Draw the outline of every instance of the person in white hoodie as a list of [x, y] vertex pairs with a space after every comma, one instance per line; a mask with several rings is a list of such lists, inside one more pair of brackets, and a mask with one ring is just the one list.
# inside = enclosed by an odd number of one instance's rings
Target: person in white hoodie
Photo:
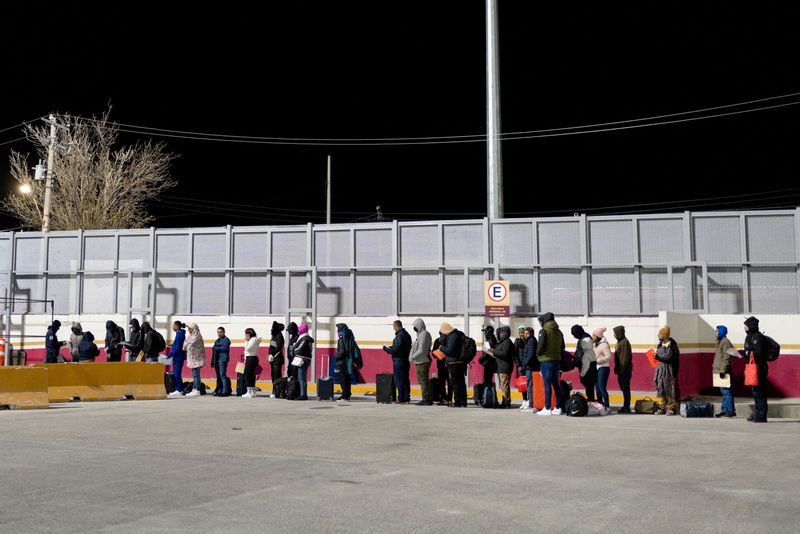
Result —
[[606, 328], [602, 327], [593, 330], [592, 337], [597, 365], [597, 373], [596, 392], [598, 401], [603, 403], [607, 414], [611, 413], [607, 386], [610, 373], [610, 363], [612, 356], [609, 344], [605, 336]]
[[258, 348], [263, 338], [258, 337], [253, 327], [245, 329], [245, 345], [244, 349], [245, 363], [244, 375], [247, 386], [247, 393], [241, 396], [244, 398], [256, 398], [256, 381], [255, 370], [258, 363]]
[[432, 343], [432, 338], [430, 333], [426, 330], [426, 326], [424, 322], [421, 318], [417, 318], [413, 323], [413, 329], [417, 335], [412, 345], [409, 357], [410, 362], [415, 364], [417, 379], [421, 388], [422, 396], [422, 400], [414, 404], [422, 406], [433, 406], [433, 400], [429, 376], [431, 364], [431, 359], [430, 354]]
[[573, 358], [580, 361], [580, 382], [584, 386], [588, 401], [595, 401], [595, 387], [597, 372], [596, 356], [594, 350], [591, 335], [587, 334], [581, 325], [572, 325], [571, 332], [574, 338], [578, 340]]

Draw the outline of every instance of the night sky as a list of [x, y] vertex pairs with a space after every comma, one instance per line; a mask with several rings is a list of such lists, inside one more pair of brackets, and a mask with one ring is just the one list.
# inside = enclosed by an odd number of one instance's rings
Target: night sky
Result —
[[[88, 116], [101, 114], [110, 101], [116, 122], [164, 129], [260, 137], [361, 138], [448, 136], [485, 133], [485, 14], [483, 1], [447, 2], [266, 2], [262, 8], [222, 3], [207, 10], [141, 3], [72, 3], [10, 2], [0, 7], [0, 31], [3, 80], [0, 129], [56, 111]], [[750, 2], [745, 9], [722, 2], [600, 4], [546, 8], [539, 2], [500, 0], [499, 17], [502, 130], [508, 132], [575, 126], [668, 114], [800, 92], [797, 54], [800, 49], [800, 10], [795, 3]], [[800, 205], [797, 140], [800, 129], [800, 105], [721, 118], [631, 130], [503, 142], [506, 211], [509, 216], [619, 213]], [[164, 138], [170, 151], [180, 155], [172, 170], [180, 185], [153, 208], [159, 227], [324, 223], [326, 154], [333, 155], [334, 222], [368, 218], [378, 203], [387, 219], [482, 218], [486, 209], [486, 143], [401, 146], [291, 146]], [[8, 149], [33, 150], [25, 141], [0, 146], [0, 193], [9, 191]], [[22, 135], [16, 129], [0, 133], [0, 144]], [[800, 95], [749, 107], [799, 101]], [[0, 217], [0, 228], [16, 227], [15, 220]], [[140, 134], [125, 134], [120, 139], [132, 143]]]

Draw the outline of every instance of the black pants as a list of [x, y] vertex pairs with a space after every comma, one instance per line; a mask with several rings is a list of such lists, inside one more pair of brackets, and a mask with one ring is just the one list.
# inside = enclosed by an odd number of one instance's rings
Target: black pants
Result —
[[758, 378], [759, 386], [752, 387], [752, 393], [755, 403], [755, 407], [754, 420], [767, 421], [768, 405], [766, 391], [768, 368], [765, 364], [758, 367]]
[[255, 368], [258, 363], [258, 356], [249, 356], [245, 358], [245, 366], [244, 375], [246, 383], [246, 387], [254, 388], [256, 384]]
[[439, 397], [440, 401], [445, 401], [450, 402], [452, 399], [452, 386], [449, 377], [449, 373], [446, 364], [443, 360], [436, 360], [437, 370], [437, 374], [438, 378], [437, 385], [439, 393]]
[[465, 407], [467, 406], [467, 397], [466, 384], [464, 370], [464, 364], [461, 362], [454, 362], [447, 364], [451, 386], [453, 393], [453, 405]]
[[282, 371], [283, 365], [281, 361], [277, 363], [273, 362], [270, 364], [271, 370], [271, 380], [273, 385], [273, 389], [272, 391], [275, 395], [275, 385], [276, 381], [282, 378]]
[[340, 372], [339, 370], [342, 393], [341, 395], [344, 400], [349, 400], [351, 396], [350, 375], [347, 369], [346, 363], [343, 363]]
[[494, 384], [494, 378], [495, 370], [494, 366], [490, 365], [483, 366], [483, 384], [486, 386]]
[[114, 349], [107, 351], [107, 361], [110, 362], [120, 362], [121, 360], [121, 354], [122, 356], [121, 350], [112, 350]]

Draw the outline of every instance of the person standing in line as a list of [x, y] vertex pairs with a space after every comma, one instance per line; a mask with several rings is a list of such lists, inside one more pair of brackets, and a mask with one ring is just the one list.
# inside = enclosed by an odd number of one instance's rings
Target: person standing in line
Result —
[[197, 323], [190, 323], [188, 326], [188, 334], [185, 341], [184, 347], [187, 357], [187, 366], [192, 370], [193, 380], [193, 389], [186, 397], [194, 397], [202, 395], [200, 390], [202, 386], [201, 379], [201, 370], [206, 362], [205, 347], [203, 338]]
[[676, 346], [670, 336], [670, 329], [667, 325], [659, 330], [658, 336], [659, 342], [655, 355], [655, 358], [659, 363], [654, 372], [654, 383], [656, 387], [656, 392], [661, 400], [661, 408], [656, 414], [676, 416], [677, 412], [673, 368], [673, 360], [676, 356]]
[[81, 363], [94, 363], [97, 356], [99, 356], [99, 349], [94, 342], [95, 339], [92, 333], [88, 331], [83, 333], [82, 329], [80, 334], [81, 340], [78, 349], [78, 359], [72, 361], [78, 361]]
[[[299, 336], [299, 330], [298, 325], [294, 322], [290, 322], [286, 330], [289, 336], [288, 343], [286, 344], [287, 350], [287, 361], [291, 362], [295, 355], [293, 352], [293, 346], [297, 343]], [[289, 365], [287, 368], [287, 379], [297, 375], [296, 367]]]
[[[553, 313], [547, 312], [537, 318], [542, 326], [539, 335], [537, 354], [540, 362], [541, 372], [544, 384], [545, 408], [536, 413], [540, 416], [561, 415], [562, 395], [559, 379], [561, 360], [564, 349], [564, 341], [563, 334], [560, 330]], [[554, 387], [556, 398], [556, 406], [551, 409], [552, 397], [551, 391]]]
[[440, 331], [443, 335], [445, 339], [439, 349], [444, 353], [453, 395], [452, 407], [467, 407], [467, 395], [465, 377], [465, 366], [462, 356], [464, 345], [464, 334], [445, 321], [440, 327]]
[[[439, 399], [438, 406], [447, 406], [451, 405], [452, 399], [452, 385], [449, 379], [449, 374], [445, 359], [434, 358], [436, 362], [437, 376], [437, 386]], [[432, 350], [434, 352], [439, 349], [446, 341], [446, 337], [440, 331], [438, 337], [434, 340]]]
[[605, 336], [606, 328], [601, 327], [594, 330], [592, 336], [597, 365], [597, 373], [596, 392], [598, 401], [602, 402], [605, 410], [605, 416], [611, 413], [609, 396], [607, 386], [610, 375], [610, 363], [612, 355], [609, 344]]
[[145, 321], [142, 324], [141, 328], [143, 343], [142, 351], [143, 351], [146, 363], [157, 363], [159, 354], [165, 347], [161, 346], [160, 343], [161, 337], [157, 331], [151, 326], [149, 322]]
[[117, 325], [114, 321], [108, 320], [106, 324], [105, 349], [104, 347], [108, 362], [121, 362], [122, 350], [121, 344], [125, 341], [125, 333], [123, 328]]
[[488, 351], [488, 354], [497, 361], [497, 367], [502, 395], [502, 401], [498, 407], [507, 409], [511, 407], [510, 384], [510, 380], [514, 365], [514, 346], [510, 338], [511, 331], [508, 326], [504, 326], [497, 329], [498, 343], [495, 348]]
[[752, 393], [755, 403], [755, 413], [746, 419], [755, 423], [767, 423], [768, 403], [766, 393], [766, 389], [768, 373], [768, 362], [767, 357], [769, 353], [768, 343], [764, 336], [759, 329], [759, 320], [752, 316], [744, 321], [746, 335], [744, 347], [745, 355], [748, 363], [751, 355], [753, 356], [754, 362], [757, 366], [758, 386], [752, 386]]
[[80, 361], [79, 347], [83, 338], [83, 333], [81, 324], [78, 322], [73, 322], [71, 328], [71, 333], [68, 344], [71, 357], [71, 361], [76, 363]]
[[[532, 392], [533, 380], [533, 373], [541, 371], [540, 363], [537, 356], [538, 348], [538, 344], [533, 327], [526, 327], [523, 336], [525, 343], [523, 350], [522, 361], [522, 367], [525, 371], [526, 381], [526, 388], [528, 392]], [[536, 411], [532, 404], [533, 397], [529, 393], [527, 402], [526, 400], [519, 410], [526, 412], [535, 412]]]
[[617, 377], [623, 396], [623, 407], [619, 409], [617, 413], [622, 414], [631, 414], [630, 404], [631, 400], [632, 355], [631, 345], [625, 334], [625, 329], [622, 325], [614, 327], [613, 331], [617, 342], [614, 357], [615, 364], [614, 371]]
[[582, 326], [576, 324], [572, 326], [571, 332], [577, 341], [576, 349], [574, 355], [574, 359], [581, 362], [580, 373], [580, 382], [585, 388], [587, 400], [591, 402], [595, 400], [595, 386], [597, 379], [597, 366], [592, 337], [584, 330]]
[[[718, 374], [721, 379], [732, 376], [731, 356], [730, 354], [733, 350], [732, 344], [727, 337], [728, 330], [726, 326], [720, 325], [716, 327], [716, 346], [715, 355], [712, 368], [714, 374]], [[714, 417], [725, 417], [729, 418], [736, 417], [736, 413], [733, 393], [731, 383], [728, 387], [721, 387], [720, 390], [722, 397], [721, 411]]]
[[172, 330], [175, 335], [168, 355], [171, 356], [175, 390], [168, 395], [168, 397], [179, 397], [183, 396], [182, 372], [186, 359], [186, 353], [184, 349], [186, 334], [185, 330], [186, 325], [177, 319], [172, 325]]
[[54, 320], [48, 328], [45, 338], [45, 363], [49, 364], [54, 363], [58, 363], [60, 348], [66, 344], [66, 342], [60, 342], [57, 337], [57, 333], [62, 323], [58, 320]]
[[430, 354], [432, 343], [431, 334], [426, 330], [426, 326], [422, 318], [417, 318], [413, 323], [413, 329], [416, 333], [416, 337], [413, 343], [409, 357], [411, 363], [414, 363], [416, 372], [417, 379], [421, 389], [422, 400], [414, 404], [421, 406], [429, 406], [433, 405], [431, 386], [429, 377], [431, 364], [431, 358]]
[[129, 323], [130, 331], [130, 338], [128, 342], [124, 341], [120, 344], [128, 350], [128, 362], [135, 362], [140, 352], [142, 352], [144, 343], [143, 334], [138, 319], [132, 318]]
[[300, 395], [294, 400], [308, 400], [307, 391], [307, 371], [312, 362], [313, 346], [315, 340], [309, 335], [309, 328], [307, 324], [303, 323], [298, 328], [298, 336], [297, 340], [293, 346], [293, 358], [298, 357], [302, 359], [302, 364], [299, 366], [293, 366], [290, 361], [290, 366], [295, 367], [297, 377], [300, 391]]
[[410, 335], [403, 327], [401, 320], [394, 320], [393, 325], [395, 336], [391, 347], [383, 346], [383, 350], [391, 356], [392, 360], [395, 385], [397, 392], [397, 400], [393, 403], [404, 405], [410, 403], [410, 368], [409, 357], [412, 343]]
[[230, 357], [230, 349], [231, 341], [226, 335], [225, 327], [220, 326], [217, 330], [217, 337], [212, 348], [212, 361], [214, 365], [217, 380], [215, 390], [213, 395], [223, 397], [231, 396], [232, 392], [230, 379], [227, 374], [227, 370]]
[[271, 330], [271, 337], [269, 349], [269, 360], [271, 371], [271, 378], [273, 390], [269, 398], [275, 398], [275, 384], [282, 376], [284, 360], [283, 350], [285, 343], [284, 337], [282, 333], [284, 329], [284, 325], [274, 320]]
[[340, 377], [341, 395], [335, 399], [338, 402], [349, 401], [351, 397], [351, 375], [354, 371], [355, 367], [361, 363], [361, 353], [352, 330], [344, 323], [336, 323], [338, 341], [335, 362], [335, 367]]
[[[524, 354], [524, 350], [527, 340], [526, 333], [526, 327], [523, 325], [518, 325], [518, 335], [514, 342], [514, 353], [515, 359], [514, 363], [516, 368], [516, 378], [526, 377], [526, 370], [522, 360]], [[528, 405], [528, 395], [527, 390], [521, 392], [523, 402], [519, 409], [522, 410], [526, 409]]]
[[493, 325], [487, 325], [483, 328], [484, 334], [484, 348], [483, 353], [477, 361], [483, 368], [483, 384], [485, 388], [494, 384], [494, 376], [497, 371], [498, 364], [496, 359], [490, 355], [490, 351], [496, 347], [498, 342]]
[[247, 328], [244, 335], [245, 343], [244, 351], [245, 363], [244, 375], [247, 386], [247, 392], [240, 398], [256, 398], [256, 378], [255, 373], [258, 363], [258, 349], [262, 339], [258, 336], [253, 328]]

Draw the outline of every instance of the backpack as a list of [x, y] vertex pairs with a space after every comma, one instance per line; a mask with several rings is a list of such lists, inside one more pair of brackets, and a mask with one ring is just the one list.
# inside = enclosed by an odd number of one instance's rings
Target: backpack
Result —
[[562, 351], [561, 363], [560, 367], [562, 372], [569, 372], [575, 369], [576, 365], [576, 362], [572, 354], [566, 351]]
[[163, 336], [160, 332], [153, 330], [154, 335], [155, 339], [153, 350], [160, 352], [166, 349], [166, 344], [165, 340]]
[[689, 418], [710, 418], [714, 416], [714, 406], [706, 401], [691, 401], [689, 402], [682, 403], [681, 408], [681, 416]]
[[763, 334], [762, 337], [766, 344], [767, 348], [766, 361], [771, 362], [777, 360], [780, 355], [780, 345], [772, 338]]
[[474, 339], [465, 335], [463, 343], [462, 348], [461, 360], [464, 364], [469, 365], [475, 357], [477, 353], [477, 349], [476, 344]]
[[565, 412], [567, 416], [576, 417], [582, 417], [588, 415], [589, 408], [587, 399], [581, 394], [576, 392], [568, 399], [565, 405]]
[[300, 395], [300, 390], [299, 383], [296, 377], [292, 376], [287, 379], [286, 383], [285, 394], [285, 398], [288, 400], [296, 400]]
[[496, 389], [494, 385], [489, 385], [484, 387], [482, 394], [482, 400], [481, 405], [483, 408], [496, 409], [498, 405]]

